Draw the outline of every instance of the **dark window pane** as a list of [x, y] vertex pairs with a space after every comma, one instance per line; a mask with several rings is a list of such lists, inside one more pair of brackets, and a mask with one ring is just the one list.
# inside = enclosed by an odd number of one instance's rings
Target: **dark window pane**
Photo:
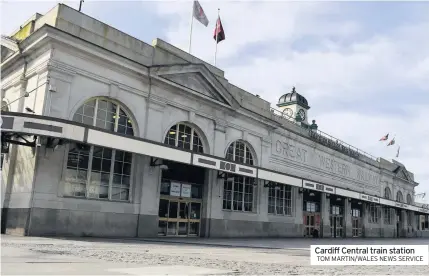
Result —
[[100, 159], [103, 155], [103, 148], [101, 147], [94, 147], [93, 154], [94, 157], [99, 157]]
[[100, 171], [101, 169], [101, 159], [99, 158], [93, 158], [92, 163], [92, 170], [95, 171]]
[[111, 159], [112, 157], [112, 149], [104, 148], [103, 151], [103, 158], [106, 159]]
[[131, 164], [129, 163], [124, 163], [123, 170], [123, 174], [128, 175], [132, 174], [131, 173]]
[[132, 153], [126, 152], [124, 155], [124, 162], [126, 162], [131, 163], [132, 159]]
[[124, 156], [124, 152], [122, 151], [117, 150], [115, 153], [115, 160], [119, 161], [123, 161]]
[[103, 159], [102, 164], [102, 171], [105, 172], [110, 172], [111, 164], [111, 160], [109, 160]]
[[115, 162], [114, 169], [114, 173], [117, 174], [122, 174], [122, 170], [123, 164], [122, 162]]

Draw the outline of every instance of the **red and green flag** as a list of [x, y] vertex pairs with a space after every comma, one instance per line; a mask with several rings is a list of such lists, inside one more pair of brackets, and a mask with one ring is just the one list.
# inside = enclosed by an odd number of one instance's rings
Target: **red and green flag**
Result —
[[216, 23], [216, 27], [214, 32], [214, 36], [213, 37], [217, 44], [218, 43], [222, 41], [225, 40], [225, 34], [221, 21], [220, 16], [219, 16]]

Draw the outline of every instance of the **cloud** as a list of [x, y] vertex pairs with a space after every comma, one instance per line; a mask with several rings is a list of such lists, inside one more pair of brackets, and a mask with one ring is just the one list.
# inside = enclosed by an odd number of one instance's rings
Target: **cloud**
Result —
[[[326, 3], [310, 2], [301, 3], [291, 2], [204, 2], [200, 2], [210, 22], [207, 28], [195, 21], [193, 26], [192, 53], [205, 60], [213, 60], [215, 45], [213, 34], [217, 16], [217, 9], [220, 8], [220, 15], [226, 34], [226, 41], [218, 45], [218, 59], [227, 59], [252, 44], [257, 43], [273, 44], [292, 41], [298, 37], [309, 35], [325, 36], [334, 34], [351, 35], [358, 31], [358, 26], [352, 22], [342, 22], [341, 26], [332, 22], [320, 21], [319, 18], [340, 12], [335, 5], [327, 5]], [[175, 46], [187, 51], [189, 42], [192, 2], [158, 2], [156, 10], [160, 16], [164, 16], [172, 22], [166, 34], [168, 40], [174, 42]]]
[[[230, 82], [275, 104], [281, 95], [290, 91], [293, 86], [308, 99], [311, 106], [310, 119], [316, 119], [320, 129], [372, 154], [390, 159], [396, 154], [396, 148], [382, 146], [377, 140], [387, 132], [395, 133], [401, 151], [399, 161], [415, 174], [416, 180], [421, 183], [419, 190], [429, 191], [429, 145], [424, 138], [428, 136], [429, 76], [429, 19], [427, 15], [429, 3], [344, 3], [322, 2], [251, 1], [200, 1], [210, 21], [208, 28], [195, 21], [193, 27], [192, 54], [212, 64], [215, 48], [213, 34], [218, 7], [227, 38], [218, 45], [218, 64]], [[188, 49], [192, 1], [173, 1], [141, 2], [141, 8], [128, 2], [123, 9], [131, 9], [126, 18], [117, 20], [118, 2], [84, 2], [85, 13], [150, 43], [153, 33], [186, 51]], [[36, 12], [46, 12], [59, 1], [33, 1], [24, 5], [11, 2], [2, 2], [2, 34], [8, 34]], [[77, 9], [78, 0], [67, 4]]]
[[[408, 5], [396, 6], [396, 10], [413, 13], [412, 21], [403, 16], [400, 22], [376, 12], [372, 13], [373, 19], [355, 13], [353, 7], [347, 4], [317, 3], [264, 2], [254, 3], [243, 2], [225, 3], [221, 2], [221, 16], [227, 39], [219, 44], [218, 63], [230, 82], [271, 102], [274, 107], [279, 97], [295, 86], [308, 100], [311, 106], [310, 119], [316, 118], [320, 129], [372, 154], [389, 160], [395, 157], [397, 147], [387, 147], [378, 142], [379, 138], [387, 132], [395, 133], [397, 142], [401, 147], [399, 161], [415, 174], [416, 181], [422, 183], [417, 190], [429, 190], [429, 145], [424, 138], [429, 134], [428, 111], [429, 95], [429, 19], [416, 11], [423, 6]], [[190, 8], [185, 5], [177, 6], [160, 3], [157, 10], [160, 16], [176, 16], [166, 35], [171, 43], [186, 50], [189, 37]], [[193, 54], [209, 62], [213, 60], [214, 42], [212, 36], [216, 14], [216, 3], [201, 2], [211, 22], [208, 29], [195, 23], [193, 37]], [[371, 25], [377, 20], [397, 23], [372, 31]], [[387, 3], [377, 8], [388, 9]]]

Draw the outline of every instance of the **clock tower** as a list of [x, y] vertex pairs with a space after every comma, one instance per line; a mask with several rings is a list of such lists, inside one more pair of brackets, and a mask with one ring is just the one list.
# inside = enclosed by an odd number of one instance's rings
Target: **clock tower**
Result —
[[283, 113], [284, 118], [294, 119], [297, 121], [302, 122], [308, 125], [308, 111], [310, 108], [306, 99], [301, 95], [296, 92], [295, 87], [293, 87], [291, 92], [284, 95], [280, 97], [277, 106]]

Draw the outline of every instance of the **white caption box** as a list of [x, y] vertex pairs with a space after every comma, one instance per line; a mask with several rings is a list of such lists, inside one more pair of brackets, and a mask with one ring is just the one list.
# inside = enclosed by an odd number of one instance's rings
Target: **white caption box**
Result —
[[341, 265], [345, 266], [352, 265], [386, 265], [390, 266], [395, 265], [429, 265], [429, 245], [311, 245], [311, 265], [321, 265], [325, 266], [336, 265]]

